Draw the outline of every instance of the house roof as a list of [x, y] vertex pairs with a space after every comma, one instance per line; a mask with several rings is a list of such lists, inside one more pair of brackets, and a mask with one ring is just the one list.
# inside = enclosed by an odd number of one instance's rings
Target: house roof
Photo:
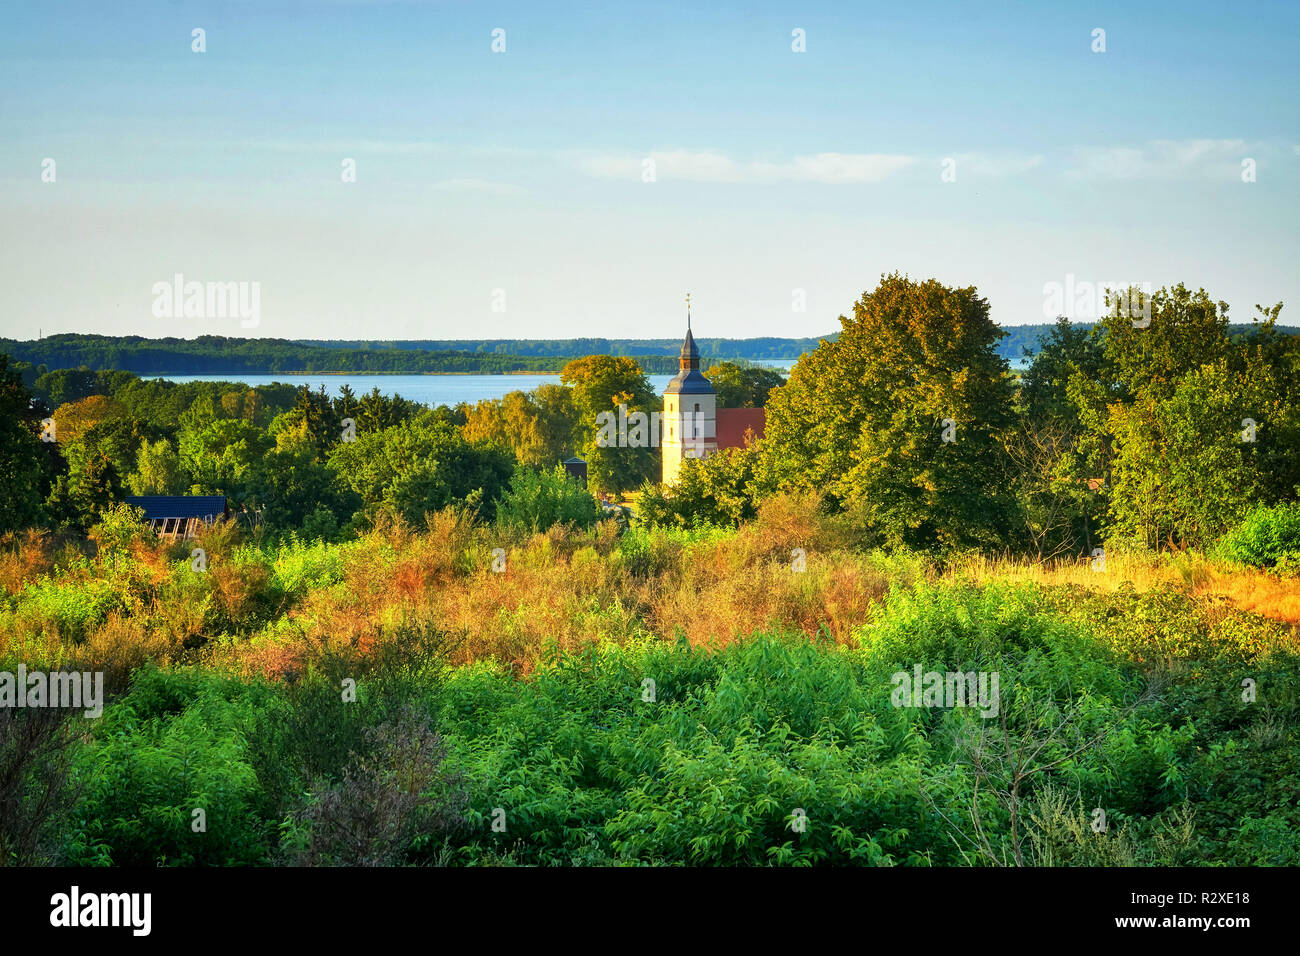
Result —
[[222, 496], [128, 496], [124, 499], [127, 504], [142, 508], [145, 512], [146, 520], [166, 518], [200, 518], [210, 520], [226, 513], [226, 498]]
[[751, 429], [755, 434], [755, 438], [762, 438], [765, 432], [766, 413], [764, 408], [717, 408], [716, 413], [716, 439], [718, 449], [746, 447], [745, 434]]

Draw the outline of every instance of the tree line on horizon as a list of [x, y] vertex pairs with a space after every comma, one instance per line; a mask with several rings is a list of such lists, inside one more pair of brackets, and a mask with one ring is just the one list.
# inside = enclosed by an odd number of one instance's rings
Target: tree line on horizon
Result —
[[[1149, 547], [1207, 546], [1258, 507], [1294, 502], [1300, 482], [1300, 338], [1278, 332], [1279, 303], [1248, 326], [1229, 325], [1226, 304], [1180, 286], [1150, 294], [1148, 328], [1115, 311], [1093, 326], [1061, 319], [1042, 336], [1031, 364], [1017, 376], [997, 346], [1006, 337], [977, 291], [891, 275], [858, 301], [837, 335], [804, 356], [786, 380], [774, 370], [723, 362], [708, 369], [723, 406], [766, 406], [768, 434], [756, 444], [687, 463], [676, 488], [660, 488], [657, 448], [601, 448], [595, 440], [597, 417], [621, 405], [645, 413], [661, 407], [641, 362], [630, 356], [593, 355], [565, 362], [558, 383], [471, 405], [431, 408], [374, 391], [359, 398], [347, 387], [338, 398], [284, 384], [252, 388], [233, 382], [170, 383], [118, 370], [4, 368], [5, 440], [0, 482], [13, 506], [0, 519], [0, 531], [33, 525], [84, 530], [124, 494], [223, 494], [277, 531], [299, 530], [331, 538], [357, 531], [386, 509], [413, 521], [450, 504], [468, 504], [487, 516], [518, 473], [548, 472], [570, 454], [586, 458], [592, 491], [635, 495], [638, 521], [691, 528], [744, 523], [768, 497], [790, 491], [811, 492], [856, 524], [863, 539], [888, 548], [1013, 550], [1041, 557], [1087, 553], [1102, 539], [1120, 538]], [[58, 441], [40, 442], [42, 420], [53, 416]]]
[[[648, 375], [676, 373], [681, 339], [612, 339], [608, 338], [437, 340], [286, 340], [203, 335], [193, 339], [62, 333], [34, 340], [0, 339], [0, 351], [31, 369], [24, 374], [29, 387], [44, 371], [85, 368], [94, 371], [127, 371], [142, 375], [319, 373], [370, 373], [399, 374], [462, 373], [499, 374], [523, 372], [558, 373], [573, 359], [596, 354], [633, 357]], [[736, 339], [702, 337], [695, 340], [704, 361], [726, 361], [743, 366], [758, 361], [793, 360], [818, 348], [822, 341], [835, 342], [839, 331], [824, 336], [796, 338], [764, 337]], [[997, 355], [1017, 363], [1037, 352], [1041, 338], [1052, 331], [1052, 323], [1000, 327], [1005, 334], [994, 345]], [[1247, 334], [1250, 325], [1229, 325], [1228, 334]], [[1300, 334], [1300, 327], [1276, 327], [1279, 333]], [[1076, 323], [1077, 328], [1090, 329], [1094, 323]]]
[[[632, 357], [647, 375], [670, 374], [677, 372], [680, 341], [656, 350], [616, 340], [592, 339], [519, 341], [520, 351], [507, 351], [501, 343], [481, 342], [380, 343], [238, 338], [205, 335], [192, 339], [60, 334], [28, 342], [0, 338], [0, 351], [10, 356], [31, 387], [36, 377], [50, 370], [126, 371], [141, 375], [318, 373], [323, 374], [461, 374], [558, 373], [572, 360], [596, 353]], [[816, 339], [733, 340], [753, 343], [754, 354], [743, 354], [745, 347], [706, 349], [704, 357], [745, 366], [766, 358], [787, 358], [792, 362], [804, 351], [816, 347]]]

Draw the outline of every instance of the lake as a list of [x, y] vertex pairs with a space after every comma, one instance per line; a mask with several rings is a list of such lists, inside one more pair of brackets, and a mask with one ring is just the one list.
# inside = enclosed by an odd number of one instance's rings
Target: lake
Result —
[[[461, 402], [472, 404], [485, 399], [499, 399], [512, 391], [529, 391], [542, 384], [559, 384], [560, 376], [554, 373], [490, 374], [257, 374], [232, 373], [223, 375], [178, 375], [154, 377], [178, 383], [197, 381], [234, 381], [254, 386], [282, 383], [308, 387], [314, 391], [325, 385], [328, 394], [336, 396], [343, 385], [348, 385], [358, 397], [378, 387], [382, 393], [401, 397], [430, 406], [441, 405], [453, 406]], [[657, 394], [662, 394], [672, 375], [652, 375], [647, 377]], [[794, 360], [750, 360], [757, 364], [788, 371]], [[1010, 362], [1012, 369], [1022, 370], [1027, 364], [1022, 359]]]
[[[430, 406], [441, 404], [451, 406], [464, 402], [472, 404], [485, 399], [499, 399], [512, 391], [529, 391], [543, 384], [559, 384], [561, 378], [555, 373], [490, 374], [259, 374], [231, 373], [212, 375], [169, 375], [153, 377], [178, 383], [198, 381], [232, 381], [254, 386], [282, 383], [308, 387], [314, 391], [324, 385], [328, 394], [336, 396], [346, 383], [358, 397], [378, 387], [383, 394], [395, 395]], [[657, 394], [661, 394], [673, 375], [652, 375], [647, 377]], [[755, 364], [787, 370], [794, 360], [753, 360]]]

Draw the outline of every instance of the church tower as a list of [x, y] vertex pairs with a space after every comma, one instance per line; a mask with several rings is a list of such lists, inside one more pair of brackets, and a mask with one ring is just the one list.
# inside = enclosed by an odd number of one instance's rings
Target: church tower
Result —
[[662, 481], [669, 485], [676, 483], [684, 458], [705, 457], [717, 450], [716, 423], [716, 395], [710, 383], [700, 372], [700, 353], [694, 341], [690, 326], [690, 299], [687, 295], [688, 328], [680, 353], [678, 374], [670, 381], [664, 393], [663, 433], [661, 437]]

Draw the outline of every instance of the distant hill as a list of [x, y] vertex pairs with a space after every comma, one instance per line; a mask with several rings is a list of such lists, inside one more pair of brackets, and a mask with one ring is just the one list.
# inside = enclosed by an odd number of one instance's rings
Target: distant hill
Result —
[[[603, 354], [634, 357], [651, 356], [676, 357], [683, 341], [680, 337], [656, 339], [620, 339], [598, 338], [546, 339], [416, 340], [296, 340], [301, 344], [326, 348], [371, 350], [382, 349], [440, 351], [455, 350], [483, 354], [526, 356], [570, 357]], [[764, 337], [737, 339], [697, 337], [695, 341], [703, 358], [731, 359], [735, 358], [773, 360], [792, 359], [815, 348], [822, 338], [833, 339], [839, 333], [829, 333], [825, 336], [797, 338]]]
[[[323, 372], [356, 373], [468, 373], [557, 372], [570, 360], [592, 354], [610, 354], [636, 358], [649, 375], [676, 372], [681, 340], [614, 340], [599, 338], [555, 340], [449, 340], [389, 341], [297, 340], [203, 336], [192, 339], [60, 334], [37, 340], [0, 339], [0, 350], [18, 361], [50, 369], [83, 367], [129, 371], [140, 375]], [[795, 360], [804, 352], [816, 348], [819, 338], [707, 339], [696, 340], [704, 360]]]
[[[116, 369], [141, 375], [319, 373], [469, 373], [558, 372], [568, 360], [596, 353], [635, 357], [649, 375], [675, 372], [681, 339], [616, 339], [598, 338], [552, 339], [406, 340], [298, 340], [201, 336], [193, 339], [61, 334], [37, 340], [0, 339], [0, 350], [15, 360], [50, 369], [67, 368]], [[696, 338], [704, 363], [721, 360], [791, 361], [816, 348], [821, 339], [834, 340], [838, 332], [821, 337]], [[1052, 329], [1052, 323], [1003, 327], [1007, 334], [996, 347], [999, 354], [1013, 362], [1038, 349], [1040, 337]], [[1249, 323], [1228, 326], [1234, 334], [1250, 330]], [[1300, 335], [1300, 328], [1277, 326], [1279, 332]]]

